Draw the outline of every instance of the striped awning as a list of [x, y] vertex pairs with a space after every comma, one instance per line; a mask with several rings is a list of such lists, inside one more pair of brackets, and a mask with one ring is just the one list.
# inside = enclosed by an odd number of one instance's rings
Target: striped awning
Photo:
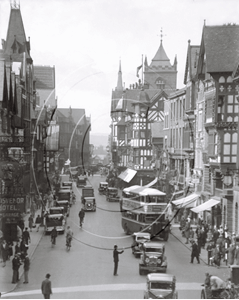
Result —
[[179, 208], [185, 208], [194, 207], [195, 205], [196, 200], [199, 198], [199, 195], [195, 193], [193, 193], [186, 197], [182, 198], [172, 201], [172, 203], [178, 207]]
[[196, 212], [194, 213], [198, 213], [206, 210], [210, 210], [211, 208], [212, 207], [218, 204], [219, 202], [220, 204], [220, 201], [212, 198], [210, 199], [204, 203], [196, 207], [191, 209], [191, 211]]
[[118, 177], [119, 178], [128, 183], [132, 180], [135, 175], [136, 175], [137, 171], [133, 170], [128, 168], [129, 169], [127, 169], [121, 173]]

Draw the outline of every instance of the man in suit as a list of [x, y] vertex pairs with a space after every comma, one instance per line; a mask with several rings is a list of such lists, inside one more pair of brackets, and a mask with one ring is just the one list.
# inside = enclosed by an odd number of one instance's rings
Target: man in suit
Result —
[[118, 254], [122, 254], [124, 251], [124, 249], [121, 251], [116, 250], [118, 249], [118, 246], [116, 245], [114, 245], [113, 257], [114, 261], [114, 274], [112, 275], [117, 276], [118, 276], [117, 271], [118, 267], [118, 263], [119, 259]]
[[198, 245], [196, 244], [194, 240], [193, 239], [192, 244], [191, 248], [192, 246], [191, 258], [191, 262], [192, 264], [195, 256], [198, 262], [198, 264], [200, 264], [199, 257]]
[[52, 294], [51, 283], [51, 281], [49, 279], [51, 275], [50, 274], [46, 274], [46, 278], [42, 283], [41, 287], [42, 293], [43, 294], [45, 299], [50, 299], [50, 294]]

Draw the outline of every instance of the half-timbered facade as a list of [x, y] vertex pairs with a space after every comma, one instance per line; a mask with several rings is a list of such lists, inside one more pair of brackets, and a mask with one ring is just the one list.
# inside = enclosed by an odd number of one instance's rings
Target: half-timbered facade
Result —
[[231, 42], [239, 40], [239, 26], [235, 25], [224, 25], [222, 26], [204, 26], [203, 31], [198, 64], [197, 73], [199, 81], [203, 83], [204, 87], [205, 103], [205, 115], [204, 124], [207, 134], [208, 141], [207, 156], [205, 159], [209, 164], [210, 174], [211, 192], [212, 196], [216, 196], [221, 201], [212, 210], [212, 223], [218, 226], [222, 223], [228, 226], [229, 230], [232, 230], [232, 211], [233, 201], [232, 180], [226, 180], [228, 174], [228, 170], [236, 169], [237, 147], [238, 105], [236, 98], [238, 86], [232, 79], [232, 74], [235, 67], [235, 62], [239, 60], [239, 49]]
[[153, 157], [153, 152], [151, 140], [151, 125], [155, 122], [164, 121], [164, 102], [168, 97], [169, 93], [176, 90], [177, 61], [175, 60], [172, 66], [165, 52], [161, 41], [160, 46], [150, 65], [149, 66], [145, 58], [143, 83], [140, 79], [138, 83], [130, 85], [130, 88], [123, 89], [122, 80], [121, 64], [119, 69], [117, 87], [112, 91], [111, 114], [112, 122], [111, 126], [114, 145], [117, 145], [117, 160], [113, 162], [119, 167], [119, 171], [129, 168], [137, 171], [137, 174], [131, 183], [146, 184], [155, 177], [155, 165], [152, 161]]

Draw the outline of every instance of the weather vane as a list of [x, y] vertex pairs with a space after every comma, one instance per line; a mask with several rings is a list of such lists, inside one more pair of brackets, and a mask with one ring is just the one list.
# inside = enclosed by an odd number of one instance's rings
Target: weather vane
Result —
[[160, 33], [160, 41], [162, 44], [163, 36], [165, 36], [167, 35], [163, 34], [163, 30], [161, 26]]

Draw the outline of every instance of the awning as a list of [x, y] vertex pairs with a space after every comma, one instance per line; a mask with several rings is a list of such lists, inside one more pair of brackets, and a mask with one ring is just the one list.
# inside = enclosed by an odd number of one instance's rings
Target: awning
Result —
[[153, 181], [143, 187], [150, 187], [157, 183], [158, 179], [159, 178], [155, 178]]
[[133, 185], [135, 186], [128, 187], [123, 189], [123, 192], [128, 193], [126, 192], [131, 192], [131, 191], [140, 187], [139, 185]]
[[220, 203], [220, 201], [212, 198], [210, 199], [204, 203], [196, 207], [191, 209], [193, 212], [198, 213], [202, 211], [208, 210], [212, 209], [210, 208], [216, 205], [219, 203]]
[[128, 183], [132, 180], [135, 175], [136, 175], [137, 171], [131, 169], [127, 169], [121, 173], [118, 177], [119, 178]]
[[142, 187], [140, 187], [136, 189], [134, 189], [130, 192], [137, 194], [138, 194], [142, 196], [161, 196], [166, 194], [158, 190], [153, 188], [149, 188], [145, 186]]
[[199, 195], [195, 193], [193, 193], [186, 197], [172, 201], [172, 203], [180, 208], [186, 208], [193, 207], [195, 205], [195, 201], [199, 198]]

